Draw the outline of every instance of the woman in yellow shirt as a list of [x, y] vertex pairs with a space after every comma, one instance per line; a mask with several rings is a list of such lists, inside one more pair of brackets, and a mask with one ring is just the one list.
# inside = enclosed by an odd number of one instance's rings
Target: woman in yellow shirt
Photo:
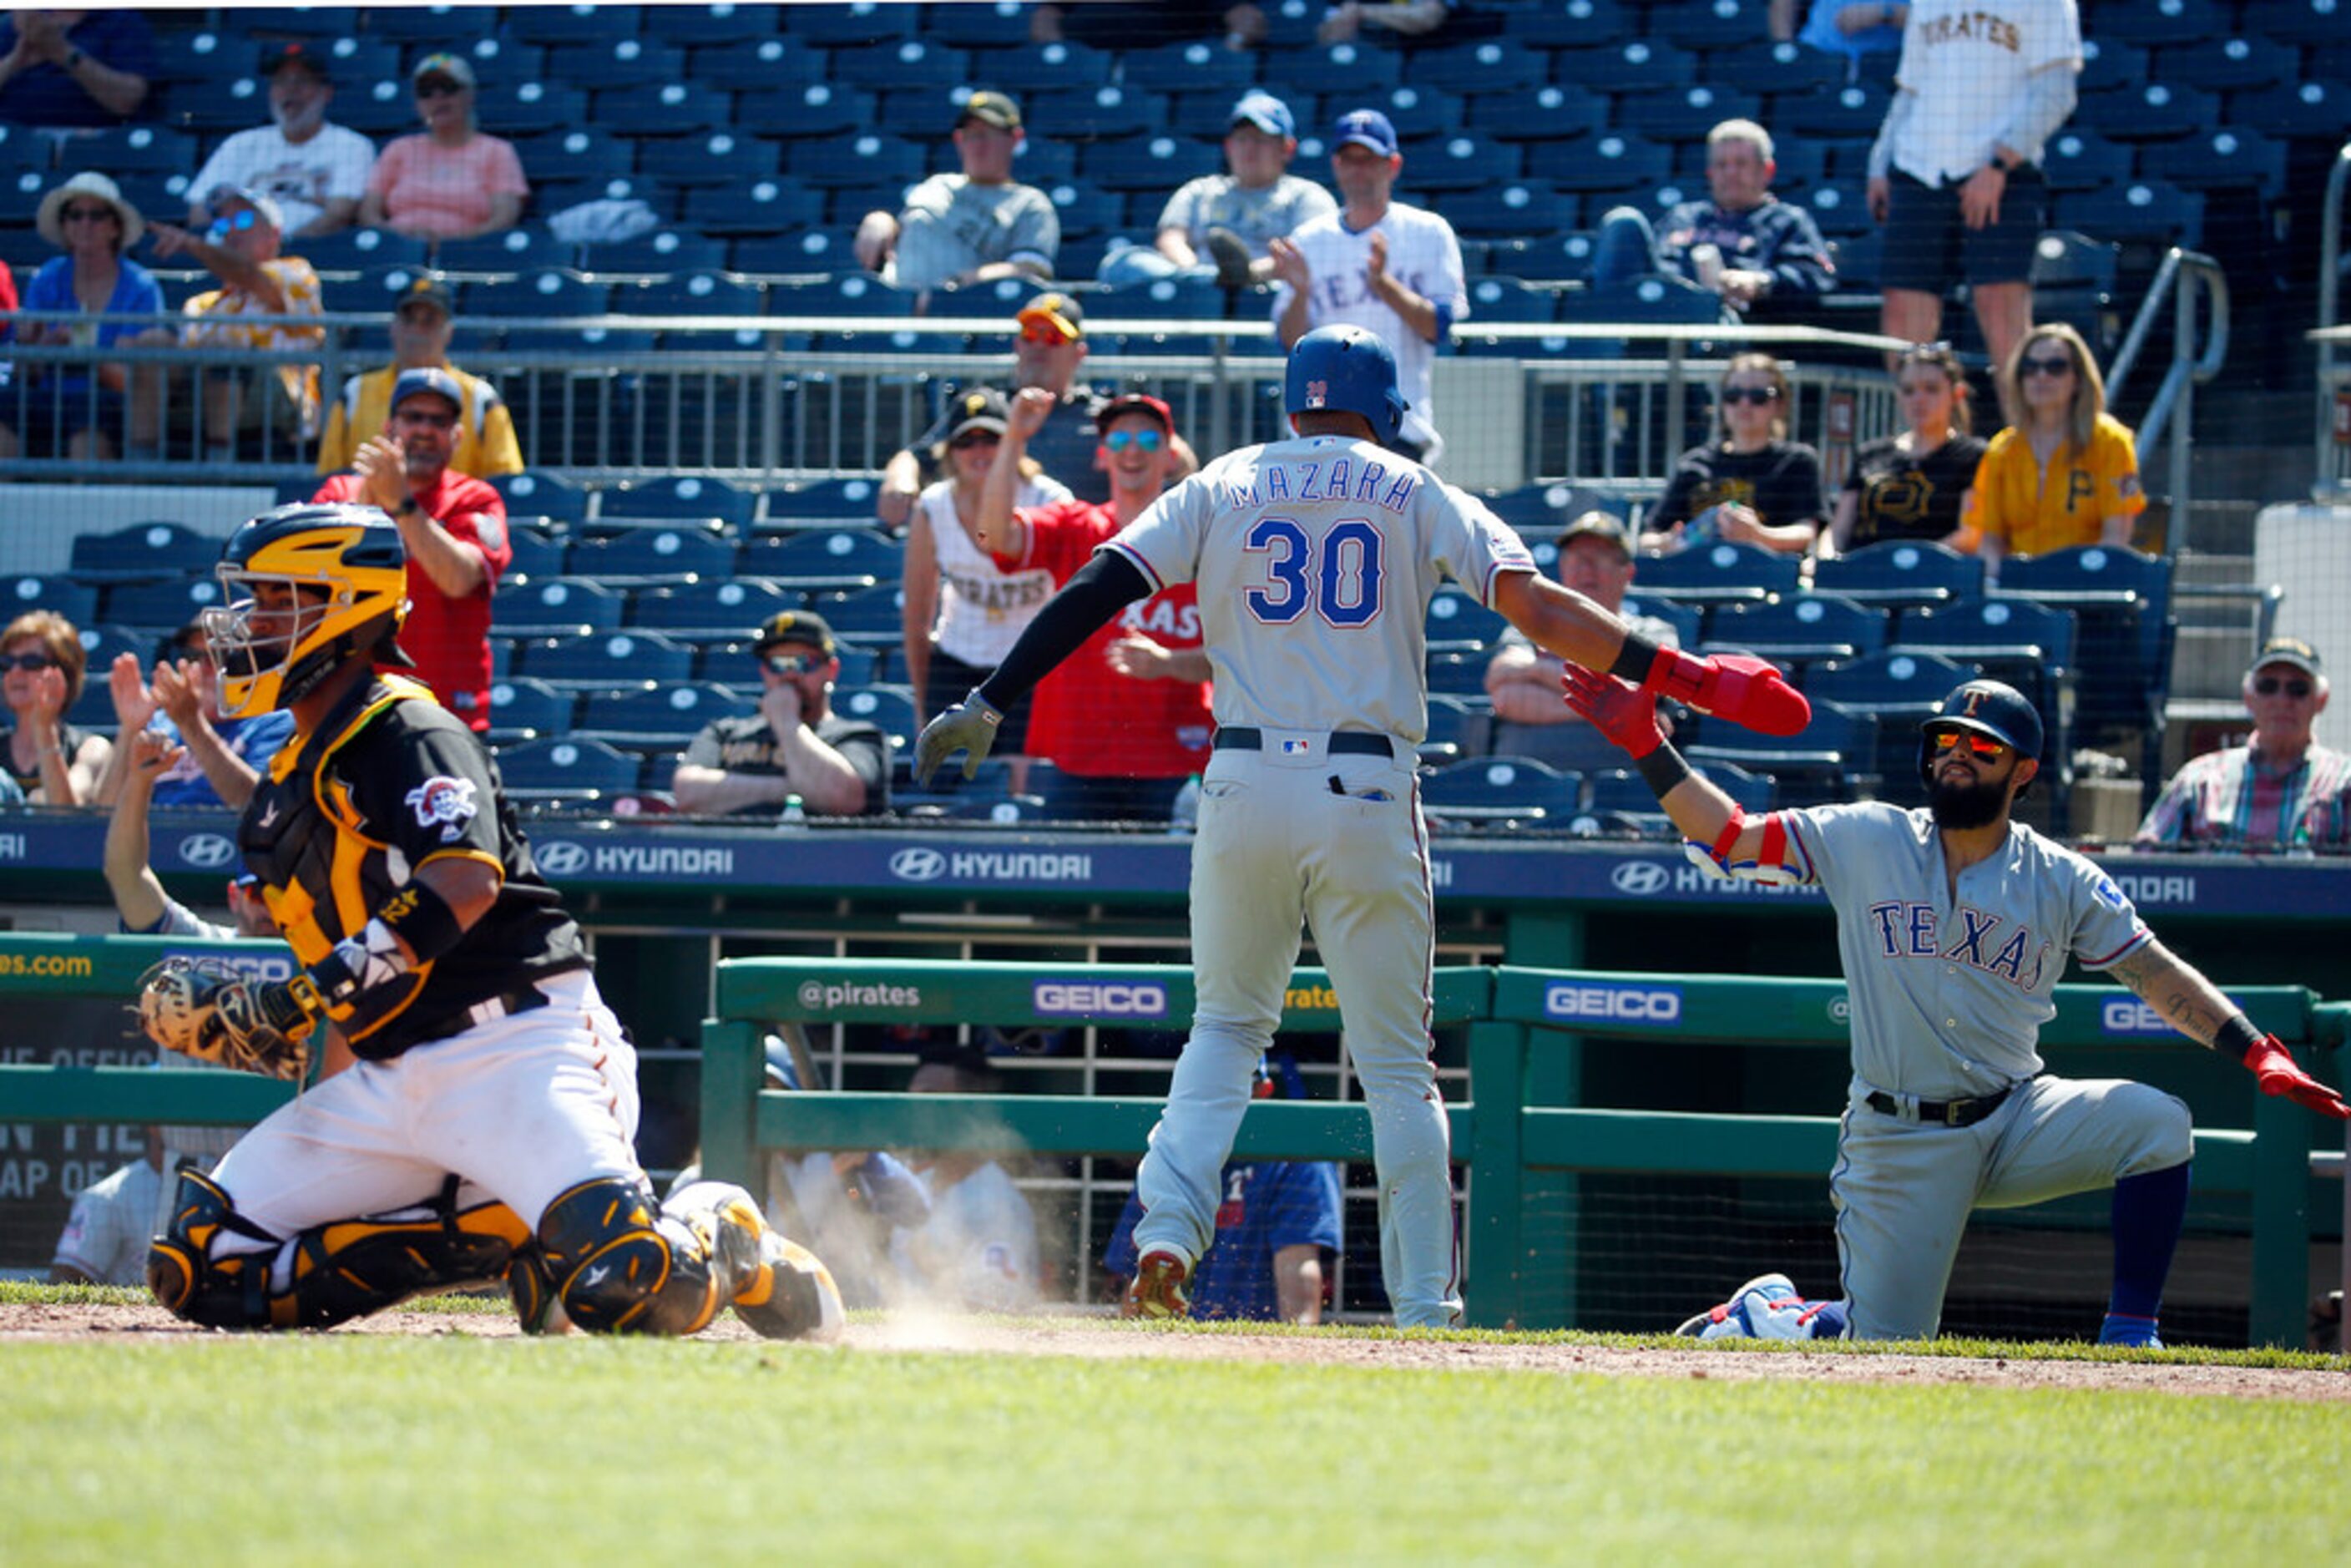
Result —
[[2137, 473], [2134, 437], [2130, 429], [2104, 412], [2104, 382], [2088, 347], [2072, 327], [2058, 323], [2036, 327], [2023, 338], [2001, 371], [1998, 390], [2009, 426], [1993, 438], [1980, 465], [1974, 486], [1975, 517], [1989, 572], [2007, 555], [2032, 555], [2077, 544], [2129, 545], [2135, 520], [2147, 503]]

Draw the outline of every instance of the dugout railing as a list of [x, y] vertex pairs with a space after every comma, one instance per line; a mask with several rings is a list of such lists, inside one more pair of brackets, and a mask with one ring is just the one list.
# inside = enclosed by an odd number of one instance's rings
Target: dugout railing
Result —
[[[1534, 1103], [1537, 1057], [1572, 1048], [1576, 1037], [1632, 1040], [1654, 1048], [1721, 1041], [1760, 1049], [1844, 1047], [1846, 990], [1840, 981], [1547, 970], [1506, 967], [1439, 968], [1433, 1023], [1467, 1028], [1471, 1101], [1448, 1106], [1455, 1159], [1468, 1168], [1464, 1290], [1474, 1325], [1574, 1326], [1573, 1236], [1541, 1233], [1524, 1198], [1545, 1176], [1615, 1174], [1825, 1178], [1834, 1160], [1835, 1118], [1665, 1112]], [[1140, 1155], [1161, 1103], [1151, 1098], [760, 1092], [764, 1032], [821, 1024], [1180, 1025], [1191, 1011], [1192, 973], [1183, 967], [1138, 965], [1075, 970], [1067, 965], [747, 957], [717, 965], [716, 1015], [704, 1025], [702, 1134], [705, 1172], [748, 1181], [766, 1149], [940, 1148], [1040, 1155]], [[2299, 1106], [2259, 1096], [2246, 1081], [2252, 1128], [2196, 1131], [2196, 1182], [2201, 1192], [2251, 1195], [2250, 1334], [2256, 1343], [2301, 1344], [2311, 1230], [2309, 1181], [2314, 1119]], [[1360, 1103], [1265, 1103], [1248, 1110], [1234, 1150], [1239, 1158], [1368, 1159], [1369, 1113]], [[2137, 998], [2116, 988], [2061, 985], [2044, 1049], [2076, 1050], [2147, 1043]], [[2231, 988], [2256, 1025], [2306, 1051], [2342, 1043], [2351, 1010], [2294, 986]], [[1332, 1029], [1337, 1020], [1323, 972], [1301, 969], [1291, 981], [1285, 1029]], [[1552, 1263], [1569, 1259], [1564, 1288]]]

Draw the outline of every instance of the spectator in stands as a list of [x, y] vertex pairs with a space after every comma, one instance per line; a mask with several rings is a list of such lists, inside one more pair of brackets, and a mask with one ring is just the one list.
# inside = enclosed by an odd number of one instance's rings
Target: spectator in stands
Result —
[[1210, 277], [1228, 289], [1269, 281], [1274, 274], [1269, 242], [1292, 234], [1309, 219], [1335, 214], [1337, 204], [1324, 187], [1286, 172], [1297, 148], [1293, 116], [1281, 99], [1254, 89], [1236, 103], [1223, 144], [1228, 172], [1195, 178], [1177, 189], [1161, 214], [1154, 246], [1121, 249], [1106, 258], [1098, 277], [1105, 286], [1121, 287], [1159, 277], [1186, 276]]
[[[0, 259], [0, 346], [14, 340], [14, 316], [19, 306], [13, 272], [5, 259]], [[16, 431], [4, 417], [0, 417], [0, 463], [19, 455], [20, 444]], [[0, 359], [0, 399], [5, 399], [14, 382], [16, 367], [11, 360]], [[5, 411], [8, 404], [0, 401], [0, 411]]]
[[146, 19], [132, 9], [80, 10], [22, 9], [0, 17], [0, 122], [57, 130], [96, 130], [115, 126], [133, 117], [146, 99], [154, 68], [153, 40]]
[[418, 61], [411, 76], [424, 132], [397, 139], [385, 147], [370, 174], [358, 219], [363, 225], [389, 229], [424, 240], [465, 239], [514, 227], [530, 190], [515, 147], [506, 140], [479, 131], [475, 116], [476, 78], [469, 62], [454, 53], [434, 53]]
[[[942, 1151], [913, 1162], [929, 1191], [931, 1216], [921, 1227], [898, 1232], [896, 1251], [901, 1265], [914, 1287], [942, 1301], [978, 1312], [1012, 1312], [1034, 1307], [1040, 1292], [1041, 1263], [1034, 1211], [1005, 1167], [981, 1155]], [[976, 1046], [927, 1047], [907, 1087], [911, 1093], [993, 1094], [1004, 1092], [1001, 1078]]]
[[876, 209], [863, 216], [853, 241], [857, 260], [899, 288], [925, 291], [1023, 276], [1050, 280], [1060, 244], [1060, 215], [1043, 192], [1011, 179], [1015, 152], [1026, 135], [1016, 100], [998, 91], [977, 91], [965, 100], [952, 132], [961, 172], [935, 174], [909, 190], [901, 214]]
[[279, 930], [260, 893], [258, 876], [242, 873], [227, 883], [225, 897], [232, 921], [227, 926], [206, 920], [169, 895], [150, 862], [150, 810], [163, 781], [185, 763], [184, 749], [163, 729], [128, 730], [122, 748], [124, 784], [108, 824], [102, 868], [124, 934], [212, 939], [277, 939]]
[[[45, 263], [24, 293], [23, 308], [28, 311], [78, 312], [85, 315], [162, 315], [161, 287], [148, 269], [124, 254], [143, 236], [144, 221], [109, 176], [83, 171], [47, 192], [38, 210], [36, 227], [42, 237], [68, 254]], [[62, 436], [65, 455], [77, 461], [110, 460], [118, 454], [112, 433], [123, 429], [130, 367], [118, 363], [79, 367], [24, 366], [28, 431], [10, 433], [37, 455], [54, 454]], [[25, 343], [105, 348], [140, 335], [143, 329], [135, 320], [21, 325], [17, 335]]]
[[1823, 51], [1845, 56], [1855, 69], [1865, 55], [1899, 50], [1909, 8], [1907, 4], [1873, 0], [1813, 0], [1801, 32], [1795, 23], [1798, 0], [1771, 0], [1768, 27], [1772, 39], [1796, 40]]
[[[258, 350], [282, 353], [319, 348], [325, 340], [325, 329], [240, 320], [254, 316], [318, 316], [323, 311], [320, 282], [308, 260], [282, 253], [284, 217], [270, 196], [243, 187], [214, 193], [215, 216], [202, 235], [161, 221], [152, 225], [158, 259], [190, 256], [218, 278], [222, 287], [195, 295], [183, 307], [189, 322], [174, 339], [166, 329], [141, 333], [139, 342], [200, 348]], [[319, 368], [316, 362], [281, 362], [261, 376], [235, 367], [204, 366], [199, 372], [203, 392], [201, 434], [205, 459], [231, 461], [239, 432], [267, 427], [293, 439], [310, 439], [318, 431]], [[134, 377], [131, 421], [133, 456], [159, 457], [166, 376], [162, 367], [148, 367]]]
[[1972, 434], [1970, 385], [1964, 370], [1949, 344], [1915, 345], [1899, 356], [1896, 385], [1905, 429], [1861, 445], [1837, 502], [1825, 554], [1839, 554], [1888, 539], [1932, 540], [1963, 551], [1976, 549], [1978, 534], [1970, 517], [1972, 486], [1987, 443]]
[[410, 610], [398, 639], [399, 649], [415, 665], [413, 674], [477, 733], [489, 728], [492, 654], [487, 638], [496, 582], [513, 560], [502, 497], [486, 482], [451, 469], [465, 390], [448, 371], [430, 367], [402, 371], [395, 381], [384, 429], [354, 454], [355, 472], [328, 478], [313, 499], [370, 503], [391, 514], [403, 539]]
[[282, 709], [247, 717], [225, 716], [219, 707], [219, 678], [201, 619], [180, 628], [158, 652], [150, 684], [134, 653], [118, 653], [110, 672], [110, 688], [119, 727], [114, 751], [95, 794], [98, 804], [115, 804], [127, 788], [133, 758], [131, 742], [145, 732], [158, 735], [179, 754], [168, 769], [151, 781], [153, 804], [170, 807], [244, 807], [259, 773], [293, 732], [292, 714]]
[[[1053, 819], [1165, 821], [1186, 780], [1206, 769], [1214, 729], [1196, 586], [1186, 581], [1129, 604], [1044, 679], [1034, 693], [1026, 749], [1056, 766], [1044, 809]], [[1173, 413], [1165, 402], [1137, 392], [1112, 398], [1097, 412], [1101, 438], [1096, 461], [1111, 476], [1112, 498], [1107, 504], [1070, 501], [1027, 509], [1018, 505], [1010, 465], [1050, 413], [1049, 395], [1032, 389], [1016, 398], [998, 463], [986, 480], [978, 538], [992, 552], [1032, 565], [1047, 575], [1047, 597], [1074, 577], [1100, 546], [1143, 515], [1177, 476]]]
[[76, 806], [90, 803], [112, 747], [103, 736], [85, 734], [63, 718], [82, 693], [86, 655], [76, 627], [56, 612], [37, 609], [16, 616], [0, 634], [0, 691], [8, 710], [8, 728], [0, 737], [5, 747], [6, 768], [28, 804]]
[[326, 120], [334, 93], [327, 56], [309, 44], [298, 40], [272, 47], [261, 58], [273, 123], [237, 132], [222, 141], [191, 182], [187, 227], [199, 232], [210, 226], [221, 193], [240, 189], [260, 192], [278, 205], [289, 240], [325, 235], [348, 228], [357, 216], [375, 158], [374, 146], [365, 136]]
[[2008, 425], [1991, 440], [1974, 480], [1975, 523], [1981, 535], [1979, 551], [1994, 575], [2001, 559], [2085, 544], [2127, 545], [2147, 499], [2138, 476], [2133, 432], [2105, 411], [2103, 380], [2092, 352], [2073, 327], [2060, 323], [2039, 326], [2020, 340], [2001, 368], [1998, 389]]
[[[1007, 428], [1007, 402], [991, 388], [958, 393], [955, 419], [936, 455], [948, 476], [925, 488], [907, 527], [904, 571], [903, 646], [906, 674], [922, 720], [956, 704], [986, 677], [1057, 585], [1051, 574], [1016, 544], [985, 543], [983, 488], [1001, 460], [1017, 506], [1040, 507], [1071, 499], [1071, 493], [1019, 449], [1008, 457], [1001, 449]], [[1030, 704], [1025, 699], [1004, 716], [998, 742], [1007, 757], [1024, 753]], [[1039, 390], [1022, 395], [1058, 406], [1053, 394]]]
[[1777, 199], [1770, 189], [1776, 172], [1772, 138], [1763, 127], [1747, 119], [1731, 119], [1714, 126], [1708, 138], [1708, 200], [1684, 202], [1670, 209], [1657, 231], [1637, 207], [1619, 206], [1605, 215], [1594, 247], [1593, 283], [1615, 287], [1657, 272], [1672, 274], [1713, 290], [1730, 307], [1742, 312], [1767, 299], [1777, 302], [1815, 298], [1834, 285], [1834, 267], [1814, 220], [1803, 208]]
[[1330, 5], [1317, 29], [1317, 43], [1325, 47], [1353, 41], [1366, 35], [1388, 34], [1400, 37], [1426, 35], [1436, 30], [1446, 22], [1449, 11], [1445, 0], [1343, 0]]
[[2031, 263], [2047, 215], [2048, 191], [2039, 165], [2046, 140], [2072, 113], [2084, 59], [2076, 0], [2027, 0], [1998, 15], [1959, 0], [1917, 0], [1909, 8], [1894, 98], [1868, 160], [1867, 204], [1885, 228], [1882, 329], [1886, 335], [1920, 343], [1940, 337], [1944, 297], [1955, 281], [1967, 281], [1988, 353], [1995, 363], [2004, 362], [2032, 322]]
[[1277, 279], [1275, 322], [1285, 350], [1315, 328], [1337, 322], [1359, 325], [1386, 341], [1397, 359], [1398, 389], [1407, 404], [1400, 439], [1389, 444], [1405, 455], [1432, 464], [1442, 451], [1429, 389], [1436, 349], [1469, 310], [1458, 242], [1448, 224], [1434, 213], [1391, 199], [1404, 163], [1392, 123], [1377, 110], [1364, 109], [1343, 114], [1334, 131], [1332, 166], [1345, 210], [1307, 221], [1290, 237], [1269, 242]]
[[1225, 48], [1242, 53], [1261, 44], [1267, 33], [1267, 17], [1260, 5], [1229, 0], [1157, 0], [1156, 4], [1141, 7], [1048, 3], [1034, 5], [1030, 14], [1030, 40], [1038, 45], [1069, 41], [1104, 50], [1137, 50], [1221, 36]]
[[328, 413], [317, 465], [319, 474], [330, 474], [350, 466], [362, 434], [383, 427], [393, 386], [400, 374], [412, 369], [437, 368], [451, 376], [465, 394], [451, 468], [481, 479], [520, 473], [525, 467], [510, 414], [495, 384], [455, 368], [446, 355], [454, 332], [454, 298], [447, 284], [435, 277], [419, 276], [401, 296], [389, 325], [392, 363], [347, 380]]
[[2190, 847], [2248, 852], [2351, 850], [2351, 757], [2314, 742], [2313, 727], [2328, 704], [2329, 685], [2316, 647], [2299, 637], [2277, 636], [2265, 642], [2241, 679], [2242, 698], [2254, 726], [2248, 743], [2191, 757], [2166, 785], [2137, 831], [2134, 842], [2141, 849]]
[[888, 810], [889, 744], [877, 726], [831, 713], [829, 697], [841, 670], [832, 632], [821, 616], [810, 611], [781, 611], [758, 630], [754, 653], [763, 690], [757, 714], [713, 720], [692, 741], [673, 775], [672, 789], [679, 811], [697, 815], [778, 815], [791, 797], [799, 796], [808, 815], [849, 817], [879, 814]]
[[[1489, 748], [1494, 755], [1522, 757], [1569, 768], [1619, 766], [1613, 745], [1562, 700], [1563, 662], [1510, 626], [1504, 632], [1489, 664], [1484, 682], [1495, 719]], [[1626, 522], [1596, 508], [1578, 515], [1558, 538], [1556, 573], [1559, 582], [1619, 616], [1636, 571], [1632, 531]], [[1625, 616], [1634, 631], [1667, 649], [1679, 646], [1675, 626], [1654, 616]]]
[[1650, 551], [1669, 551], [1721, 538], [1789, 554], [1812, 549], [1820, 538], [1825, 513], [1819, 455], [1811, 446], [1786, 439], [1792, 390], [1782, 367], [1769, 354], [1750, 351], [1731, 358], [1721, 381], [1719, 402], [1723, 437], [1683, 453], [1665, 493], [1648, 517], [1642, 546]]

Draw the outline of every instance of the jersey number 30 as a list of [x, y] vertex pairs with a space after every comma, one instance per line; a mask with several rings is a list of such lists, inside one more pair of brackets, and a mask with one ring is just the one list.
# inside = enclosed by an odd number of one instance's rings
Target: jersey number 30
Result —
[[1287, 624], [1299, 619], [1311, 606], [1323, 621], [1336, 628], [1367, 625], [1379, 615], [1384, 582], [1384, 534], [1366, 518], [1343, 518], [1333, 522], [1318, 544], [1295, 518], [1270, 516], [1259, 518], [1245, 537], [1249, 553], [1265, 556], [1266, 587], [1245, 590], [1244, 601], [1254, 619], [1269, 624]]

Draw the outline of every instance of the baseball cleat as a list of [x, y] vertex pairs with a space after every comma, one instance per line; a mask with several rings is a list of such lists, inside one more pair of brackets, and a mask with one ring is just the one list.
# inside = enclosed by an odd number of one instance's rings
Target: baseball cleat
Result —
[[1794, 1341], [1811, 1339], [1811, 1322], [1821, 1303], [1809, 1303], [1801, 1299], [1788, 1277], [1774, 1272], [1750, 1280], [1733, 1293], [1728, 1301], [1687, 1320], [1675, 1332], [1680, 1336], [1707, 1340], [1745, 1338]]
[[757, 1277], [733, 1298], [736, 1316], [764, 1337], [829, 1342], [840, 1340], [845, 1331], [845, 1305], [829, 1269], [810, 1251], [770, 1228], [761, 1237], [761, 1267]]
[[2159, 1336], [2157, 1318], [2110, 1312], [2104, 1319], [2097, 1340], [2098, 1344], [2158, 1350], [2165, 1348]]
[[1190, 1311], [1189, 1288], [1192, 1267], [1177, 1251], [1167, 1248], [1153, 1248], [1141, 1254], [1134, 1279], [1130, 1282], [1121, 1303], [1120, 1315], [1123, 1318], [1187, 1318]]

